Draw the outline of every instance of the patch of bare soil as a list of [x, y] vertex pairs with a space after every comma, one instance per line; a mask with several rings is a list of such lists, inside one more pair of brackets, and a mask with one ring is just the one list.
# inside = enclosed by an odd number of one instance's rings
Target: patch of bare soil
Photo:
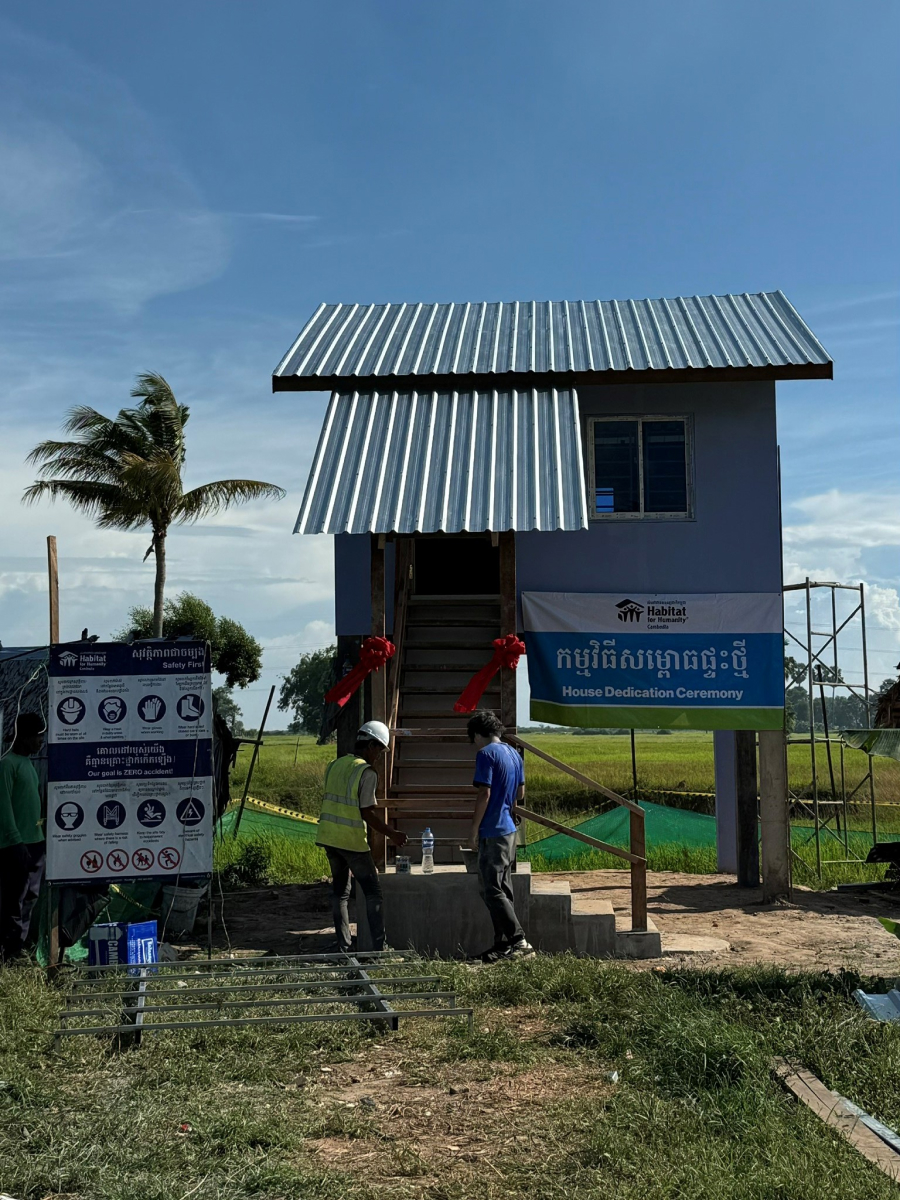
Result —
[[[512, 1153], [524, 1163], [565, 1151], [553, 1142], [552, 1121], [541, 1119], [541, 1110], [563, 1100], [591, 1093], [595, 1098], [610, 1087], [602, 1073], [546, 1061], [533, 1068], [504, 1063], [464, 1062], [429, 1068], [428, 1078], [421, 1077], [416, 1065], [402, 1059], [399, 1054], [381, 1053], [376, 1063], [360, 1061], [331, 1068], [324, 1074], [317, 1101], [331, 1117], [327, 1136], [309, 1140], [308, 1147], [328, 1167], [363, 1173], [372, 1184], [395, 1182], [403, 1178], [414, 1194], [449, 1178], [458, 1183], [477, 1174], [488, 1174], [497, 1170], [492, 1160]], [[352, 1123], [339, 1130], [349, 1116]]]
[[[759, 890], [738, 888], [733, 876], [648, 873], [648, 909], [662, 935], [663, 947], [684, 945], [687, 938], [716, 938], [729, 944], [719, 953], [668, 954], [665, 960], [722, 966], [763, 962], [788, 968], [818, 970], [848, 968], [871, 974], [900, 975], [900, 940], [887, 932], [876, 919], [879, 915], [900, 919], [900, 901], [871, 894], [824, 892], [795, 887], [791, 904], [762, 905]], [[287, 885], [255, 891], [235, 892], [215, 900], [215, 943], [218, 952], [295, 954], [321, 952], [334, 940], [329, 888], [326, 882], [309, 885]], [[620, 928], [627, 928], [630, 920], [630, 887], [628, 871], [603, 870], [546, 876], [568, 881], [574, 894], [612, 902]]]
[[[662, 934], [663, 949], [685, 937], [709, 937], [726, 940], [730, 950], [716, 955], [689, 954], [682, 961], [720, 966], [765, 963], [796, 969], [823, 970], [854, 969], [863, 973], [900, 975], [900, 941], [879, 923], [878, 916], [900, 918], [900, 896], [895, 900], [870, 893], [821, 892], [795, 886], [791, 903], [761, 904], [759, 889], [737, 888], [733, 876], [671, 873], [648, 873], [648, 912]], [[630, 911], [629, 872], [612, 870], [552, 875], [568, 881], [573, 892], [612, 902], [620, 928], [627, 927]], [[675, 954], [664, 961], [673, 962], [683, 957]]]

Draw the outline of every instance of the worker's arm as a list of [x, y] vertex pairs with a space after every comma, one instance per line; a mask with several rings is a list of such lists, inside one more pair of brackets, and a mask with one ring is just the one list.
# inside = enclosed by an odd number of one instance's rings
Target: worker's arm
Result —
[[477, 788], [475, 805], [470, 834], [468, 841], [469, 847], [474, 850], [478, 849], [480, 826], [486, 812], [490, 798], [490, 787], [482, 785]]
[[407, 841], [407, 835], [390, 826], [380, 818], [376, 806], [370, 806], [361, 810], [361, 815], [369, 827], [387, 837], [397, 846], [404, 846]]
[[524, 799], [525, 793], [525, 787], [524, 782], [519, 785], [517, 790], [513, 807], [511, 811], [511, 815], [516, 824], [519, 825], [522, 819], [518, 812], [518, 807]]

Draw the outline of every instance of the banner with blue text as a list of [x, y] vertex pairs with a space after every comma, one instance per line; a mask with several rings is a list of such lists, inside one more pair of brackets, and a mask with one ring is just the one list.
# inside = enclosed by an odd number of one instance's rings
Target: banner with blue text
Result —
[[533, 720], [586, 728], [781, 729], [784, 721], [783, 625], [781, 593], [732, 593], [663, 595], [523, 592], [522, 604]]
[[47, 874], [49, 881], [105, 883], [138, 878], [179, 879], [211, 873], [213, 840], [212, 713], [209, 646], [204, 642], [185, 640], [52, 646], [49, 664]]

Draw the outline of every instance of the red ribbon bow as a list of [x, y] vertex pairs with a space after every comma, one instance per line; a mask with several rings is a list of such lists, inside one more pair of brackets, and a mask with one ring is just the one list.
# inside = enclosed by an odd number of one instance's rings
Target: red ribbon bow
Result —
[[454, 712], [467, 713], [475, 711], [482, 696], [492, 678], [501, 668], [516, 669], [521, 655], [525, 654], [527, 646], [514, 634], [493, 640], [494, 652], [491, 660], [472, 677], [454, 705]]
[[369, 637], [362, 642], [359, 663], [345, 675], [326, 693], [324, 698], [326, 703], [335, 703], [342, 708], [358, 689], [368, 675], [380, 669], [395, 653], [395, 645], [385, 637]]

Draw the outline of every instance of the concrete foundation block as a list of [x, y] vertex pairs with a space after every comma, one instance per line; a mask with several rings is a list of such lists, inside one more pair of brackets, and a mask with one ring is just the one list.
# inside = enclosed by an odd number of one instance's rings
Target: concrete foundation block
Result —
[[[410, 874], [397, 874], [393, 868], [380, 876], [383, 895], [386, 938], [390, 946], [445, 958], [475, 957], [493, 944], [493, 927], [480, 894], [478, 877], [459, 865], [436, 865], [433, 875], [424, 875], [417, 864]], [[625, 957], [648, 958], [661, 956], [660, 935], [651, 921], [647, 933], [616, 932], [616, 919], [611, 904], [594, 896], [572, 894], [569, 882], [531, 876], [530, 863], [522, 862], [512, 876], [515, 909], [527, 937], [537, 950], [546, 953], [569, 953], [593, 957]], [[363, 950], [373, 949], [362, 895], [357, 887], [355, 897], [358, 947]]]
[[659, 931], [652, 920], [648, 918], [646, 931], [624, 931], [616, 933], [616, 956], [623, 958], [639, 958], [644, 959], [657, 958], [662, 956], [661, 940]]
[[[409, 949], [446, 958], [471, 957], [484, 951], [494, 943], [493, 929], [488, 912], [480, 896], [478, 876], [467, 872], [463, 865], [439, 864], [431, 875], [423, 875], [420, 866], [414, 866], [410, 874], [397, 874], [392, 868], [380, 876], [384, 902], [384, 920], [387, 943], [396, 949]], [[527, 931], [530, 906], [530, 864], [522, 863], [512, 877], [514, 904], [518, 917]], [[361, 950], [372, 949], [372, 943], [366, 918], [365, 902], [360, 890], [356, 888], [357, 943]]]

